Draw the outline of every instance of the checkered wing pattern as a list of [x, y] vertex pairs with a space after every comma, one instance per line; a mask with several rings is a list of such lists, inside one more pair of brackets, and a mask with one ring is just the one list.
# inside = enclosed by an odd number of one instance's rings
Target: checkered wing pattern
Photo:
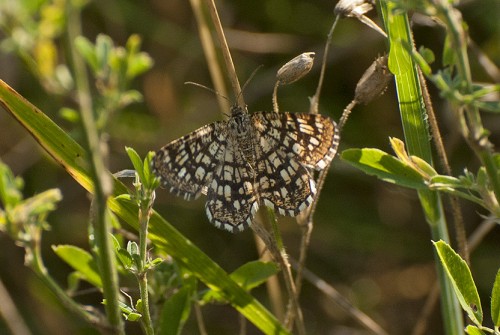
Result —
[[153, 172], [160, 178], [162, 186], [174, 193], [188, 200], [195, 199], [202, 193], [207, 194], [206, 213], [211, 223], [218, 227], [233, 232], [242, 231], [251, 224], [254, 216], [260, 205], [265, 204], [276, 209], [280, 214], [295, 216], [312, 204], [316, 190], [309, 168], [324, 169], [332, 160], [336, 152], [339, 139], [335, 124], [330, 118], [319, 115], [264, 112], [258, 112], [250, 116], [246, 108], [233, 106], [229, 120], [212, 123], [166, 145], [157, 152], [153, 162]]
[[214, 173], [218, 165], [220, 165], [223, 157], [226, 146], [226, 139], [224, 122], [216, 122], [197, 129], [191, 133], [169, 143], [156, 152], [153, 162], [153, 172], [160, 178], [162, 187], [171, 190], [169, 191], [188, 200], [196, 199], [202, 193], [206, 193], [208, 185], [212, 182]]
[[206, 208], [206, 212], [209, 219], [215, 226], [233, 232], [242, 231], [252, 223], [252, 220], [258, 208], [258, 202], [254, 187], [254, 173], [244, 158], [242, 152], [232, 138], [229, 137], [222, 165], [219, 166], [209, 187], [207, 197]]
[[258, 112], [252, 115], [252, 120], [261, 136], [262, 146], [265, 142], [273, 151], [279, 149], [288, 157], [294, 158], [299, 162], [307, 167], [319, 170], [324, 169], [333, 159], [337, 151], [339, 140], [339, 135], [334, 121], [329, 118], [319, 114], [280, 113], [270, 112]]
[[260, 154], [258, 162], [258, 192], [261, 202], [276, 209], [282, 215], [296, 216], [312, 203], [316, 190], [314, 181], [306, 167], [321, 169], [327, 166], [335, 155], [338, 143], [338, 135], [333, 121], [326, 117], [314, 114], [300, 114], [265, 112], [259, 112], [252, 115], [253, 123], [257, 131]]

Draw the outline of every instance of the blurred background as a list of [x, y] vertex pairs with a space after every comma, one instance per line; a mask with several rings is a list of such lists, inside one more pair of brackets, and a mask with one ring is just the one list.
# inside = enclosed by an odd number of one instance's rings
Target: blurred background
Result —
[[[332, 164], [318, 207], [307, 263], [307, 267], [340, 291], [357, 307], [372, 317], [391, 334], [409, 334], [419, 318], [427, 296], [434, 285], [436, 276], [429, 228], [425, 221], [415, 192], [382, 182], [351, 167], [337, 158]], [[90, 2], [83, 11], [83, 33], [92, 42], [100, 32], [109, 35], [117, 45], [124, 45], [131, 34], [139, 34], [143, 40], [143, 48], [155, 61], [153, 69], [134, 81], [133, 87], [144, 94], [144, 101], [130, 106], [115, 116], [108, 126], [110, 154], [109, 165], [112, 172], [133, 168], [123, 147], [134, 147], [141, 156], [205, 124], [221, 119], [222, 112], [213, 93], [183, 83], [190, 80], [213, 88], [199, 38], [197, 26], [189, 2], [184, 0], [150, 1], [112, 0]], [[271, 0], [267, 1], [216, 1], [240, 81], [244, 83], [255, 69], [262, 66], [245, 89], [244, 95], [250, 111], [272, 110], [271, 97], [277, 69], [289, 60], [302, 52], [316, 51], [316, 63], [310, 74], [298, 82], [281, 88], [278, 95], [281, 111], [305, 112], [315, 91], [326, 36], [334, 20], [332, 1]], [[15, 120], [2, 110], [0, 114], [0, 158], [25, 180], [24, 195], [30, 196], [55, 187], [60, 188], [64, 197], [57, 210], [48, 218], [52, 229], [44, 234], [44, 257], [52, 275], [63, 285], [70, 270], [51, 250], [52, 244], [73, 244], [88, 249], [87, 232], [89, 196], [67, 173], [48, 156]], [[23, 263], [24, 251], [3, 233], [0, 237], [0, 277], [34, 334], [92, 334], [97, 333], [66, 311]], [[385, 53], [387, 46], [382, 36], [353, 19], [341, 20], [334, 32], [319, 111], [337, 120], [352, 97], [357, 80], [376, 57]], [[234, 235], [217, 229], [210, 225], [204, 211], [204, 197], [190, 203], [159, 189], [155, 207], [168, 221], [229, 272], [258, 257], [252, 233], [248, 231]], [[403, 139], [393, 82], [384, 95], [369, 105], [356, 107], [343, 131], [340, 149], [374, 147], [390, 153], [389, 136]], [[82, 143], [81, 131], [61, 117], [58, 110], [71, 102], [47, 93], [19, 58], [4, 50], [0, 52], [0, 77]], [[365, 334], [361, 326], [309, 283], [304, 283], [301, 299], [304, 315], [310, 334]], [[496, 64], [500, 64], [500, 3], [496, 0], [463, 1], [459, 7], [468, 26], [471, 38]], [[431, 93], [453, 171], [458, 175], [466, 168], [475, 173], [479, 164], [458, 133], [454, 115], [430, 84]], [[487, 323], [491, 290], [495, 274], [500, 266], [500, 231], [497, 227], [472, 254], [472, 270], [482, 298]], [[440, 68], [444, 31], [434, 22], [415, 14], [413, 26], [417, 47], [423, 45], [433, 50], [436, 56], [435, 69]], [[203, 309], [209, 334], [235, 334], [238, 330], [238, 313], [229, 306], [209, 306]], [[291, 218], [281, 218], [280, 226], [290, 257], [298, 257], [300, 230]], [[472, 232], [481, 221], [485, 210], [462, 201], [467, 233]], [[499, 145], [500, 123], [492, 115], [484, 114], [484, 124], [492, 133], [491, 141]], [[441, 334], [443, 330], [438, 305], [429, 318], [427, 334]], [[471, 54], [474, 81], [492, 81]], [[83, 294], [78, 301], [98, 305], [100, 297], [96, 294]], [[265, 287], [253, 291], [262, 303], [267, 303]], [[198, 332], [192, 317], [186, 326], [185, 335]], [[0, 318], [0, 334], [8, 333]], [[250, 325], [248, 334], [258, 334], [257, 330]], [[368, 15], [379, 23], [374, 10]]]

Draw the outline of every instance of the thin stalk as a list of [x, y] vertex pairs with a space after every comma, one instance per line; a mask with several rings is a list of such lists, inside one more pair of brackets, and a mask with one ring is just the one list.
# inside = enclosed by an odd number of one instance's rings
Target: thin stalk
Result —
[[[352, 305], [353, 304], [332, 286], [312, 272], [306, 268], [303, 268], [303, 274], [305, 279], [338, 305], [354, 319], [367, 329], [378, 335], [389, 335], [386, 331], [370, 317]], [[297, 270], [299, 266], [299, 263], [290, 258], [290, 262], [293, 268]]]
[[222, 97], [228, 97], [226, 86], [220, 64], [218, 60], [214, 41], [207, 21], [201, 6], [201, 0], [190, 0], [191, 6], [197, 22], [200, 39], [207, 64], [215, 90], [219, 93], [216, 96], [222, 113], [229, 110], [228, 101]]
[[202, 313], [201, 308], [198, 302], [196, 300], [194, 303], [194, 309], [196, 317], [197, 324], [198, 326], [198, 330], [200, 335], [208, 335], [205, 325]]
[[326, 70], [326, 66], [328, 54], [332, 38], [333, 32], [340, 17], [337, 15], [332, 25], [328, 34], [324, 49], [323, 56], [322, 65], [319, 79], [317, 88], [315, 94], [311, 99], [310, 105], [310, 109], [309, 113], [313, 114], [317, 114], [319, 111], [319, 101], [323, 83]]
[[139, 222], [140, 226], [139, 233], [139, 254], [141, 261], [141, 268], [138, 275], [139, 286], [142, 303], [142, 324], [147, 335], [154, 335], [154, 330], [150, 313], [148, 288], [147, 273], [146, 265], [148, 261], [147, 252], [147, 239], [149, 219], [149, 213], [151, 209], [149, 204], [143, 205], [142, 201], [139, 210]]
[[119, 303], [118, 278], [110, 236], [111, 228], [107, 212], [107, 200], [112, 191], [111, 177], [105, 167], [103, 151], [104, 144], [99, 137], [94, 116], [88, 78], [83, 60], [77, 53], [74, 43], [75, 38], [81, 35], [81, 24], [80, 11], [68, 3], [68, 28], [67, 32], [78, 100], [80, 108], [82, 124], [89, 155], [90, 171], [93, 182], [93, 207], [91, 211], [95, 235], [95, 244], [98, 249], [98, 262], [103, 284], [103, 294], [106, 301], [105, 307], [108, 320], [115, 334], [124, 334], [124, 330]]
[[229, 77], [235, 99], [238, 103], [239, 106], [245, 106], [243, 95], [241, 93], [241, 88], [236, 73], [234, 65], [232, 58], [225, 36], [220, 20], [214, 0], [205, 0], [211, 16], [218, 38], [220, 44], [221, 50], [226, 67], [228, 77]]
[[[422, 88], [423, 99], [427, 111], [430, 128], [433, 136], [432, 136], [440, 163], [446, 174], [451, 176], [452, 174], [448, 159], [437, 120], [424, 76], [421, 70], [417, 69], [419, 78]], [[449, 195], [449, 199], [452, 212], [456, 238], [459, 248], [459, 252], [464, 259], [469, 263], [469, 253], [466, 239], [467, 239], [460, 205], [457, 197], [453, 195]]]
[[[285, 317], [285, 312], [283, 306], [283, 302], [282, 291], [278, 277], [279, 276], [271, 276], [266, 282], [267, 289], [269, 302], [271, 306], [271, 309], [278, 319], [278, 320], [283, 321]], [[272, 255], [270, 253], [262, 239], [256, 234], [254, 234], [255, 243], [261, 260], [265, 262], [273, 261]]]
[[266, 208], [268, 220], [271, 224], [273, 234], [262, 240], [265, 242], [268, 249], [281, 267], [284, 281], [289, 297], [288, 308], [285, 320], [285, 325], [288, 329], [292, 329], [292, 324], [295, 322], [298, 334], [302, 335], [306, 334], [303, 316], [300, 306], [294, 280], [292, 275], [291, 268], [286, 251], [281, 236], [274, 213], [271, 209]]
[[30, 335], [32, 334], [24, 320], [18, 310], [7, 289], [4, 285], [0, 279], [0, 301], [3, 301], [0, 305], [0, 314], [2, 317], [7, 329], [13, 334], [18, 335]]
[[81, 305], [76, 302], [53, 280], [43, 262], [41, 251], [41, 230], [36, 228], [31, 230], [30, 234], [31, 238], [30, 244], [26, 251], [26, 256], [27, 264], [37, 275], [41, 280], [57, 297], [60, 302], [69, 310], [77, 315], [83, 320], [101, 330], [103, 333], [108, 334], [112, 333], [112, 329], [106, 319], [96, 310], [89, 311], [87, 306], [87, 310]]

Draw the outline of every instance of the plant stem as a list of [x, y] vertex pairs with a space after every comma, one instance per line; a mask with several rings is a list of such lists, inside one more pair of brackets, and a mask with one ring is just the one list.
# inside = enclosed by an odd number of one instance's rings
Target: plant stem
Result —
[[227, 100], [223, 97], [228, 97], [226, 86], [220, 64], [217, 58], [217, 54], [214, 41], [205, 15], [202, 9], [201, 0], [190, 0], [191, 6], [198, 26], [200, 41], [202, 45], [204, 54], [214, 87], [219, 94], [216, 95], [222, 114], [230, 108]]
[[53, 280], [43, 262], [43, 259], [41, 253], [41, 229], [36, 227], [30, 230], [31, 241], [29, 245], [26, 249], [26, 263], [38, 276], [41, 280], [57, 297], [62, 304], [69, 310], [77, 315], [88, 323], [99, 329], [104, 333], [111, 333], [111, 327], [104, 317], [96, 310], [92, 310], [92, 312], [83, 308], [83, 306], [77, 303]]
[[141, 268], [139, 272], [138, 277], [140, 291], [140, 295], [142, 302], [142, 321], [146, 334], [150, 335], [154, 334], [154, 330], [151, 318], [149, 306], [149, 300], [147, 276], [147, 272], [146, 265], [148, 260], [147, 253], [147, 239], [149, 219], [149, 213], [151, 209], [149, 205], [149, 201], [141, 201], [139, 209], [139, 222], [140, 226], [139, 233], [139, 248], [141, 263]]
[[89, 156], [90, 171], [93, 182], [93, 191], [94, 197], [91, 212], [93, 216], [93, 221], [95, 236], [95, 244], [98, 250], [98, 262], [103, 284], [103, 293], [106, 300], [105, 308], [108, 320], [115, 334], [124, 334], [124, 330], [119, 303], [118, 276], [116, 271], [115, 260], [111, 245], [110, 237], [111, 229], [107, 211], [107, 200], [112, 191], [111, 177], [105, 167], [102, 149], [106, 145], [100, 140], [95, 121], [87, 74], [83, 60], [77, 53], [74, 43], [75, 38], [81, 35], [81, 26], [80, 11], [68, 3], [68, 40], [70, 48], [71, 60], [73, 64], [74, 76], [83, 127], [85, 134]]
[[273, 234], [269, 234], [262, 226], [256, 223], [251, 226], [255, 233], [262, 239], [275, 261], [279, 264], [283, 274], [283, 277], [289, 298], [289, 303], [287, 313], [285, 320], [285, 326], [290, 330], [294, 321], [297, 327], [297, 331], [299, 335], [305, 335], [306, 333], [302, 312], [299, 303], [294, 281], [292, 276], [290, 263], [288, 261], [288, 256], [284, 247], [277, 225], [277, 221], [275, 216], [273, 210], [266, 207], [267, 218], [273, 227], [272, 228]]
[[241, 88], [236, 73], [234, 65], [229, 48], [227, 43], [214, 0], [205, 0], [211, 16], [218, 38], [223, 56], [227, 71], [227, 74], [231, 82], [233, 93], [236, 99], [239, 106], [245, 106], [243, 95], [241, 93]]

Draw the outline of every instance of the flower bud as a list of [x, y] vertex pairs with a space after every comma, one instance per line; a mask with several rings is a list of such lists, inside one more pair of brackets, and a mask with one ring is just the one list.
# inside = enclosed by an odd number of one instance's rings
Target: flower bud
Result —
[[277, 79], [279, 84], [283, 85], [290, 84], [300, 79], [307, 74], [310, 70], [312, 68], [315, 54], [314, 52], [307, 52], [299, 55], [288, 62], [279, 69], [277, 73]]

